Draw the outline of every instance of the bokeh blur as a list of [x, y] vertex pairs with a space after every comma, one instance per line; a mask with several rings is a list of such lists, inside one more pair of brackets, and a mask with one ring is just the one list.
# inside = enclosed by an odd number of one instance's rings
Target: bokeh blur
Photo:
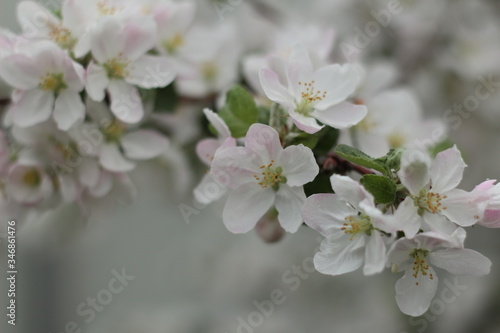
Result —
[[[139, 195], [133, 204], [116, 203], [88, 224], [76, 206], [68, 205], [47, 213], [18, 232], [18, 324], [13, 328], [2, 319], [1, 332], [50, 333], [298, 333], [311, 332], [360, 333], [413, 332], [500, 333], [500, 230], [475, 227], [468, 230], [467, 246], [481, 252], [493, 262], [491, 274], [484, 277], [453, 277], [440, 271], [440, 288], [430, 309], [423, 317], [413, 318], [401, 314], [394, 299], [394, 284], [399, 276], [388, 271], [373, 277], [364, 277], [360, 271], [337, 277], [326, 276], [313, 271], [311, 261], [318, 243], [318, 234], [306, 227], [274, 244], [266, 244], [253, 232], [241, 235], [230, 234], [221, 222], [222, 201], [200, 209], [194, 204], [191, 192], [204, 172], [194, 156], [193, 144], [201, 135], [203, 101], [196, 108], [177, 112], [172, 135], [177, 142], [167, 159], [144, 162], [131, 173]], [[309, 25], [332, 28], [336, 35], [331, 61], [346, 62], [349, 55], [368, 65], [384, 62], [394, 68], [398, 76], [396, 83], [412, 90], [420, 103], [425, 117], [440, 119], [448, 126], [450, 139], [458, 145], [468, 166], [461, 187], [468, 190], [487, 178], [500, 179], [500, 7], [496, 0], [226, 0], [197, 0], [197, 21], [234, 32], [246, 56], [262, 47], [280, 30], [304, 32]], [[20, 29], [15, 17], [16, 0], [0, 0], [0, 25], [19, 33]], [[484, 80], [489, 81], [487, 99], [472, 98]], [[1, 307], [5, 310], [6, 279], [0, 279]], [[59, 1], [40, 0], [41, 5]], [[398, 5], [395, 15], [388, 9]], [[3, 273], [5, 252], [1, 252]]]

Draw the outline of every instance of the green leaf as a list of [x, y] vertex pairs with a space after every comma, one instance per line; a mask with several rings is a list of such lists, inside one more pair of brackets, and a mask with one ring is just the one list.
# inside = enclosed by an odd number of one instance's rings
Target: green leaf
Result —
[[360, 179], [360, 183], [365, 187], [365, 189], [369, 192], [374, 196], [376, 204], [387, 204], [392, 203], [395, 199], [397, 190], [396, 186], [393, 181], [388, 178], [384, 176], [376, 175], [365, 175]]
[[319, 139], [314, 151], [317, 155], [325, 155], [332, 150], [332, 149], [337, 143], [339, 136], [339, 130], [328, 126], [324, 128], [319, 132]]
[[156, 96], [154, 107], [154, 111], [165, 112], [172, 112], [175, 108], [179, 100], [179, 96], [176, 93], [173, 84], [171, 84], [165, 87], [156, 89]]
[[288, 146], [293, 145], [297, 145], [302, 144], [307, 147], [311, 149], [313, 149], [316, 145], [318, 141], [318, 136], [313, 134], [313, 135], [303, 132], [301, 133], [290, 133], [289, 136], [293, 135], [289, 141], [287, 137], [286, 144]]
[[377, 161], [373, 158], [361, 151], [355, 148], [342, 144], [336, 146], [334, 151], [341, 157], [355, 164], [379, 171], [384, 174], [387, 174], [388, 172], [383, 164]]
[[400, 168], [401, 157], [404, 150], [403, 148], [397, 148], [393, 149], [389, 149], [391, 150], [384, 156], [379, 158], [377, 158], [374, 160], [380, 164], [385, 165], [386, 169], [398, 171]]
[[227, 93], [226, 104], [219, 112], [220, 117], [225, 121], [229, 128], [233, 137], [237, 138], [245, 136], [248, 129], [251, 125], [257, 122], [259, 115], [259, 111], [251, 94], [242, 87], [238, 85], [236, 85]]

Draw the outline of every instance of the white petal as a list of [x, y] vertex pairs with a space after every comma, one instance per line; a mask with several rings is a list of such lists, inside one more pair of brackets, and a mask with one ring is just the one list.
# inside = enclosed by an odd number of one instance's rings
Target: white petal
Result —
[[86, 90], [91, 99], [95, 101], [102, 101], [105, 96], [105, 89], [109, 86], [110, 81], [106, 72], [104, 68], [98, 65], [91, 61], [88, 66], [86, 73]]
[[91, 188], [97, 185], [100, 175], [100, 170], [99, 166], [97, 162], [94, 158], [84, 158], [80, 164], [77, 168], [79, 182], [85, 186]]
[[264, 164], [268, 164], [272, 161], [270, 160], [279, 161], [283, 149], [280, 142], [279, 135], [275, 129], [269, 126], [262, 124], [255, 124], [251, 125], [249, 129], [245, 138], [245, 147], [246, 147], [252, 150], [260, 156]]
[[312, 151], [307, 147], [300, 145], [296, 146], [292, 145], [284, 149], [284, 150], [278, 163], [283, 169], [283, 174], [287, 179], [287, 185], [292, 186], [301, 186], [314, 180], [319, 171], [319, 169]]
[[398, 207], [394, 214], [395, 228], [404, 232], [405, 233], [405, 237], [410, 238], [414, 237], [420, 229], [421, 225], [422, 218], [417, 214], [418, 210], [414, 203], [412, 198], [408, 196]]
[[231, 137], [231, 134], [229, 129], [227, 125], [224, 121], [218, 114], [207, 108], [206, 107], [203, 111], [205, 115], [210, 123], [215, 129], [217, 132], [217, 136], [220, 138], [225, 140], [226, 138]]
[[118, 57], [125, 47], [125, 38], [122, 24], [116, 19], [107, 17], [100, 21], [97, 26], [94, 27], [91, 33], [90, 40], [92, 54], [97, 61], [102, 64], [111, 59]]
[[131, 162], [124, 158], [117, 145], [113, 143], [107, 143], [102, 145], [100, 154], [99, 155], [99, 161], [102, 166], [106, 169], [110, 171], [117, 172], [125, 172], [130, 171], [135, 168], [135, 164]]
[[325, 125], [319, 125], [315, 118], [305, 116], [294, 111], [294, 107], [288, 108], [288, 112], [294, 123], [299, 129], [309, 134], [313, 134], [316, 133], [321, 130], [324, 126]]
[[0, 76], [10, 85], [16, 88], [24, 90], [32, 89], [38, 85], [42, 73], [42, 69], [40, 69], [36, 66], [31, 58], [21, 54], [18, 54], [3, 58], [0, 62]]
[[314, 257], [314, 264], [316, 269], [323, 274], [334, 275], [339, 275], [353, 271], [361, 267], [364, 257], [364, 247], [365, 243], [363, 235], [357, 235], [350, 239], [350, 236], [341, 231], [326, 237], [321, 244], [320, 251]]
[[129, 124], [134, 124], [139, 122], [143, 118], [144, 112], [142, 101], [137, 88], [125, 82], [118, 80], [111, 80], [108, 89], [111, 101], [111, 110], [118, 119]]
[[203, 177], [201, 181], [194, 190], [194, 197], [200, 204], [207, 205], [217, 200], [223, 196], [227, 192], [228, 188], [220, 183], [211, 173], [206, 173]]
[[340, 175], [334, 174], [330, 179], [332, 187], [335, 193], [339, 195], [339, 197], [347, 202], [353, 206], [356, 210], [361, 211], [359, 203], [366, 199], [370, 202], [374, 202], [373, 196], [364, 189], [364, 187], [349, 177]]
[[13, 105], [11, 109], [13, 123], [21, 127], [29, 127], [39, 123], [41, 123], [49, 119], [52, 113], [54, 106], [54, 94], [51, 92], [46, 92], [38, 89], [34, 89], [25, 92], [17, 103]]
[[387, 263], [396, 265], [396, 271], [400, 271], [408, 269], [409, 264], [413, 262], [413, 258], [409, 255], [414, 249], [419, 247], [417, 241], [414, 239], [401, 238], [393, 243], [389, 250], [387, 254]]
[[62, 176], [58, 178], [59, 182], [60, 190], [64, 202], [73, 202], [76, 200], [78, 193], [78, 188], [74, 178], [68, 175], [62, 175]]
[[158, 156], [167, 149], [169, 142], [167, 138], [152, 130], [140, 129], [126, 134], [122, 137], [120, 142], [125, 154], [128, 158], [141, 160], [146, 159], [150, 159]]
[[480, 276], [489, 274], [492, 262], [480, 253], [469, 249], [446, 249], [436, 251], [429, 254], [429, 258], [432, 264], [443, 269], [455, 275], [465, 275]]
[[430, 159], [427, 154], [417, 150], [408, 149], [403, 152], [401, 159], [401, 167], [397, 174], [399, 177], [403, 185], [409, 190], [412, 195], [418, 195], [421, 190], [429, 183], [430, 177], [429, 169], [430, 163]]
[[343, 101], [353, 93], [360, 83], [363, 76], [362, 70], [358, 65], [350, 64], [346, 64], [342, 66], [336, 64], [327, 66], [321, 68], [315, 72], [314, 77], [315, 82], [314, 86], [314, 90], [325, 91], [327, 96], [316, 104], [317, 109], [323, 110], [333, 105], [335, 105]]
[[460, 151], [455, 146], [440, 153], [438, 153], [435, 159], [430, 170], [432, 185], [432, 190], [439, 194], [455, 188], [460, 182], [462, 178], [464, 169], [465, 169], [466, 165], [462, 159]]
[[357, 215], [357, 211], [350, 206], [336, 194], [325, 194], [314, 194], [307, 198], [303, 208], [302, 209], [302, 216], [306, 224], [310, 227], [319, 232], [324, 236], [328, 236], [334, 232], [340, 230], [345, 222], [345, 217], [353, 215]]
[[216, 152], [219, 147], [220, 147], [221, 143], [219, 140], [212, 138], [207, 138], [209, 139], [204, 139], [198, 142], [196, 146], [196, 151], [199, 158], [208, 166], [210, 166], [214, 158]]
[[[413, 272], [411, 268], [406, 270], [404, 276], [397, 281], [395, 286], [396, 294], [396, 300], [399, 307], [402, 312], [408, 315], [416, 317], [422, 315], [428, 310], [429, 306], [437, 291], [438, 279], [432, 267], [428, 266], [427, 275], [418, 274], [417, 278], [413, 277]], [[432, 273], [433, 279], [429, 278]]]
[[270, 208], [274, 204], [275, 194], [274, 190], [270, 189], [262, 189], [259, 185], [252, 183], [248, 184], [245, 184], [231, 192], [223, 210], [223, 221], [228, 230], [233, 233], [245, 233], [254, 228], [259, 220]]
[[303, 84], [309, 82], [313, 81], [313, 68], [312, 63], [307, 50], [304, 46], [300, 44], [296, 44], [293, 48], [288, 58], [286, 70], [287, 77], [288, 81], [288, 85], [291, 89], [294, 96], [299, 97], [303, 89], [303, 85], [300, 85], [299, 82]]
[[254, 175], [261, 175], [262, 170], [258, 167], [261, 165], [262, 161], [259, 155], [250, 149], [243, 147], [233, 147], [222, 150], [218, 150], [211, 165], [211, 173], [224, 185], [234, 189], [243, 184], [251, 182], [257, 184], [258, 182], [254, 177]]
[[444, 216], [439, 214], [435, 214], [428, 212], [424, 212], [422, 218], [425, 223], [421, 226], [424, 231], [433, 231], [441, 233], [445, 235], [449, 235], [455, 231], [457, 227], [454, 223], [449, 220]]
[[357, 124], [366, 116], [367, 112], [366, 106], [362, 105], [357, 105], [345, 102], [335, 105], [324, 110], [316, 110], [311, 115], [323, 123], [332, 127], [340, 129], [343, 129], [351, 127]]
[[80, 95], [75, 91], [67, 89], [59, 93], [56, 99], [54, 109], [54, 113], [53, 115], [59, 129], [66, 131], [74, 125], [79, 122], [84, 120], [85, 116], [85, 106], [82, 101]]
[[56, 27], [60, 25], [59, 20], [51, 13], [41, 5], [33, 1], [21, 1], [17, 7], [17, 18], [25, 35], [31, 37], [48, 37], [52, 27]]
[[302, 223], [301, 210], [306, 199], [303, 187], [292, 187], [282, 184], [276, 194], [275, 206], [278, 212], [278, 219], [282, 227], [288, 232], [292, 233], [296, 232]]
[[385, 267], [386, 249], [384, 242], [381, 235], [377, 230], [373, 230], [371, 235], [367, 237], [367, 241], [365, 251], [365, 264], [363, 270], [364, 275], [371, 275], [376, 274], [382, 272]]
[[474, 192], [467, 192], [459, 189], [455, 189], [446, 193], [446, 198], [443, 197], [442, 204], [443, 209], [441, 213], [453, 222], [461, 226], [471, 226], [483, 218], [485, 206], [484, 203], [477, 202], [477, 197]]
[[174, 67], [170, 60], [164, 57], [147, 55], [143, 55], [131, 64], [128, 69], [129, 74], [126, 78], [126, 81], [146, 89], [164, 87], [171, 83], [175, 79], [176, 72]]
[[127, 23], [123, 29], [123, 33], [125, 37], [123, 54], [130, 60], [136, 60], [154, 47], [157, 34], [155, 22], [148, 18], [141, 18]]
[[286, 88], [282, 85], [277, 74], [269, 69], [262, 69], [259, 73], [260, 82], [264, 91], [264, 92], [269, 99], [277, 103], [286, 105], [287, 106], [292, 105], [294, 100], [292, 96], [288, 92]]

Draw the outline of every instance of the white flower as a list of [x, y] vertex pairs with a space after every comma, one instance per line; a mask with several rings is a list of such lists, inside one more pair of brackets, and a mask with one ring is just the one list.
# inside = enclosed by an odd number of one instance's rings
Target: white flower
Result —
[[133, 128], [113, 117], [107, 106], [103, 103], [95, 102], [89, 99], [87, 102], [88, 112], [93, 122], [83, 124], [82, 126], [74, 129], [70, 132], [71, 136], [78, 142], [90, 142], [89, 137], [95, 137], [91, 140], [93, 144], [89, 150], [82, 153], [98, 157], [100, 165], [111, 172], [125, 172], [130, 171], [135, 168], [136, 164], [133, 160], [145, 160], [154, 158], [159, 156], [167, 149], [169, 142], [167, 138], [154, 131], [149, 129]]
[[[223, 120], [215, 113], [211, 110], [205, 108], [203, 111], [209, 122], [217, 132], [217, 138], [209, 138], [201, 140], [196, 147], [196, 151], [199, 158], [209, 167], [210, 167], [218, 149], [224, 149], [230, 147], [236, 147], [236, 140], [232, 138], [229, 129]], [[220, 198], [227, 192], [227, 188], [217, 180], [211, 172], [208, 172], [202, 179], [199, 185], [194, 190], [194, 195], [197, 201], [203, 204], [208, 204]]]
[[357, 182], [346, 176], [333, 175], [330, 182], [336, 194], [314, 194], [307, 199], [302, 211], [302, 215], [306, 224], [326, 237], [321, 245], [320, 251], [314, 256], [314, 263], [317, 270], [322, 273], [332, 275], [339, 275], [356, 270], [364, 264], [363, 271], [365, 275], [369, 275], [381, 272], [385, 266], [386, 247], [384, 237], [394, 232], [390, 216], [385, 215], [375, 207], [373, 196], [369, 193]]
[[29, 127], [47, 120], [52, 114], [59, 128], [63, 130], [67, 130], [79, 121], [83, 120], [85, 113], [85, 108], [79, 93], [84, 87], [83, 81], [84, 69], [76, 63], [62, 50], [50, 42], [46, 42], [36, 45], [32, 55], [14, 54], [6, 57], [0, 63], [0, 76], [8, 83], [17, 89], [12, 98], [14, 102], [10, 109], [13, 123], [22, 127]]
[[401, 228], [405, 233], [406, 237], [411, 237], [417, 233], [424, 221], [424, 229], [450, 233], [456, 228], [450, 221], [462, 226], [471, 226], [480, 220], [483, 216], [487, 198], [480, 192], [467, 192], [456, 188], [462, 179], [464, 169], [466, 166], [456, 146], [438, 154], [431, 165], [428, 157], [425, 153], [414, 150], [406, 150], [403, 154], [401, 160], [401, 168], [397, 173], [402, 183], [408, 190], [410, 194], [399, 206], [395, 214], [396, 220], [401, 221]]
[[362, 71], [358, 66], [348, 64], [341, 66], [337, 64], [325, 66], [314, 71], [309, 55], [303, 46], [297, 43], [289, 57], [286, 65], [287, 87], [280, 82], [278, 74], [268, 69], [262, 69], [260, 73], [260, 80], [265, 93], [270, 100], [280, 104], [286, 109], [298, 128], [308, 133], [314, 133], [324, 128], [316, 120], [320, 121], [325, 124], [340, 129], [347, 128], [356, 124], [364, 118], [367, 113], [367, 107], [344, 102], [355, 90], [362, 78]]
[[7, 175], [6, 184], [7, 195], [11, 197], [14, 201], [24, 205], [35, 205], [49, 198], [53, 194], [54, 190], [53, 184], [51, 179], [44, 169], [44, 166], [33, 160], [24, 160], [22, 159], [12, 164]]
[[113, 18], [104, 19], [92, 32], [90, 38], [92, 55], [97, 62], [91, 61], [87, 69], [86, 90], [91, 98], [96, 101], [103, 101], [107, 89], [111, 100], [111, 111], [122, 121], [128, 123], [137, 123], [142, 119], [144, 112], [142, 102], [137, 89], [135, 85], [146, 89], [164, 87], [173, 81], [175, 74], [173, 67], [168, 59], [163, 57], [149, 55], [145, 54], [154, 47], [156, 36], [156, 26], [153, 21], [146, 19], [139, 19], [124, 24]]
[[459, 227], [450, 237], [436, 232], [426, 232], [418, 234], [412, 239], [403, 238], [395, 242], [388, 253], [388, 262], [393, 264], [393, 271], [405, 271], [404, 276], [398, 280], [395, 287], [396, 291], [396, 300], [402, 312], [412, 316], [419, 316], [426, 312], [437, 290], [438, 279], [432, 265], [442, 268], [455, 275], [469, 275], [480, 276], [490, 273], [491, 261], [476, 251], [463, 248], [463, 241], [465, 237], [465, 231]]
[[245, 139], [245, 147], [235, 147], [218, 150], [213, 161], [211, 171], [220, 182], [227, 185], [232, 190], [223, 211], [223, 220], [227, 228], [234, 233], [243, 233], [252, 229], [263, 215], [274, 205], [278, 212], [278, 219], [282, 227], [289, 232], [296, 232], [302, 221], [300, 210], [305, 200], [303, 185], [313, 180], [317, 174], [319, 170], [311, 150], [303, 145], [291, 146], [283, 149], [277, 131], [270, 127], [260, 124], [253, 124], [249, 129]]
[[500, 188], [499, 183], [495, 184], [496, 180], [488, 180], [478, 185], [474, 188], [473, 192], [478, 192], [488, 197], [486, 206], [483, 218], [476, 223], [485, 227], [494, 228], [500, 228]]

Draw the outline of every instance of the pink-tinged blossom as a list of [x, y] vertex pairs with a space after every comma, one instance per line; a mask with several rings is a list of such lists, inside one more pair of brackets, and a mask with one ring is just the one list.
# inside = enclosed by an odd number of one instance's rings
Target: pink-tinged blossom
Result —
[[[201, 140], [196, 147], [196, 152], [200, 160], [204, 162], [206, 166], [210, 167], [217, 151], [221, 149], [232, 147], [236, 147], [236, 140], [232, 138], [229, 129], [223, 120], [215, 113], [211, 110], [205, 108], [203, 111], [209, 122], [213, 126], [217, 132], [217, 138], [209, 138]], [[220, 198], [227, 192], [227, 188], [217, 180], [217, 178], [209, 171], [202, 179], [199, 185], [194, 190], [194, 195], [196, 200], [203, 204], [208, 204]]]
[[44, 166], [36, 161], [32, 160], [19, 160], [10, 166], [6, 180], [6, 188], [8, 196], [14, 201], [23, 205], [30, 206], [38, 204], [52, 196], [54, 189], [51, 177], [45, 172]]
[[228, 186], [231, 190], [223, 212], [223, 222], [232, 233], [244, 233], [254, 228], [260, 218], [274, 206], [278, 213], [278, 219], [282, 227], [289, 232], [296, 232], [302, 222], [300, 211], [306, 199], [303, 186], [314, 179], [319, 170], [311, 150], [303, 145], [291, 146], [283, 149], [277, 131], [270, 127], [260, 124], [253, 124], [249, 129], [245, 139], [245, 147], [235, 147], [218, 150], [212, 163], [211, 171], [220, 182]]
[[488, 180], [478, 185], [474, 188], [473, 192], [480, 193], [484, 195], [488, 196], [487, 206], [486, 206], [483, 218], [476, 223], [485, 227], [494, 228], [500, 228], [500, 188], [499, 183], [495, 184], [497, 180]]
[[102, 19], [100, 24], [92, 30], [90, 38], [92, 55], [94, 59], [90, 63], [86, 72], [86, 91], [94, 101], [102, 101], [105, 97], [105, 92], [108, 92], [111, 102], [111, 110], [115, 116], [125, 123], [137, 123], [143, 118], [144, 112], [142, 101], [137, 86], [147, 89], [163, 87], [172, 82], [175, 76], [175, 71], [170, 61], [164, 57], [145, 54], [154, 47], [156, 38], [156, 26], [153, 21], [146, 19], [138, 19], [124, 24], [114, 18]]
[[458, 228], [449, 236], [432, 231], [420, 233], [411, 239], [403, 238], [395, 242], [388, 253], [387, 259], [395, 272], [405, 271], [405, 275], [396, 282], [396, 300], [401, 312], [411, 316], [419, 316], [425, 313], [429, 307], [436, 293], [438, 284], [438, 278], [432, 266], [442, 268], [455, 275], [466, 275], [481, 276], [489, 273], [491, 265], [490, 260], [473, 250], [463, 248], [465, 233], [464, 229]]
[[394, 232], [390, 215], [385, 215], [375, 206], [373, 196], [369, 193], [357, 182], [346, 176], [333, 175], [330, 182], [336, 194], [315, 194], [307, 198], [306, 202], [302, 210], [302, 215], [306, 224], [326, 237], [321, 245], [320, 251], [314, 256], [314, 263], [317, 270], [323, 274], [338, 275], [353, 271], [363, 266], [364, 275], [372, 275], [380, 272], [385, 268], [386, 246], [386, 241], [391, 239], [386, 236]]
[[456, 188], [462, 180], [463, 172], [466, 166], [457, 148], [453, 147], [438, 154], [432, 163], [427, 155], [421, 151], [407, 150], [403, 153], [401, 160], [401, 168], [397, 173], [402, 183], [411, 194], [400, 204], [395, 214], [396, 220], [400, 221], [400, 229], [404, 231], [407, 237], [413, 237], [421, 227], [425, 230], [433, 230], [450, 234], [456, 227], [453, 223], [462, 226], [470, 226], [482, 220], [488, 197], [478, 191], [468, 192]]
[[66, 53], [51, 42], [45, 42], [37, 45], [32, 55], [20, 54], [15, 54], [5, 57], [0, 63], [0, 76], [8, 83], [16, 89], [12, 97], [13, 103], [9, 110], [14, 124], [23, 127], [29, 127], [48, 120], [52, 115], [60, 129], [67, 130], [85, 117], [85, 108], [79, 93], [84, 87], [84, 70], [82, 66], [74, 62]]
[[298, 43], [289, 55], [286, 67], [287, 86], [283, 85], [277, 73], [268, 69], [262, 69], [259, 74], [261, 84], [265, 93], [269, 99], [281, 105], [286, 109], [298, 128], [308, 133], [315, 133], [323, 128], [323, 125], [318, 124], [317, 120], [332, 127], [341, 129], [350, 127], [360, 122], [368, 114], [365, 106], [348, 103], [346, 99], [354, 93], [362, 78], [362, 69], [356, 65], [347, 64], [342, 66], [337, 64], [325, 66], [314, 70], [308, 51]]

